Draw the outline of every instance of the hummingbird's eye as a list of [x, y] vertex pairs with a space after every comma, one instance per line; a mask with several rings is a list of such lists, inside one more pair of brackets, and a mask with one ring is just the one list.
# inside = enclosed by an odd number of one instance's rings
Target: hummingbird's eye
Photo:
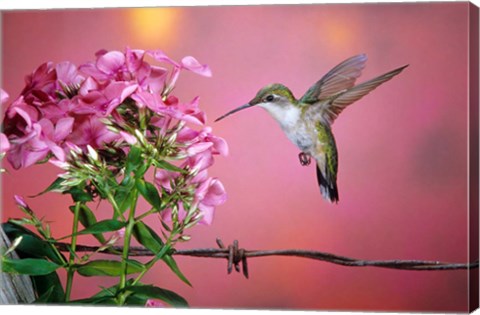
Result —
[[268, 102], [270, 102], [274, 100], [274, 96], [273, 95], [269, 95], [264, 99]]

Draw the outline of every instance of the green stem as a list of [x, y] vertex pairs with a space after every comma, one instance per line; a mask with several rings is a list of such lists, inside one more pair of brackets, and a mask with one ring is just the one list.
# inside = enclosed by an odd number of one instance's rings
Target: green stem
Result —
[[147, 126], [147, 113], [146, 108], [141, 108], [140, 107], [139, 112], [140, 130], [142, 131], [146, 130]]
[[107, 192], [107, 198], [108, 200], [111, 204], [115, 212], [118, 216], [124, 220], [125, 220], [125, 218], [119, 208], [118, 205], [115, 200], [113, 194], [112, 196], [111, 192]]
[[136, 278], [133, 282], [132, 285], [136, 285], [141, 279], [154, 265], [157, 261], [163, 258], [170, 247], [171, 240], [169, 239], [165, 245], [164, 244], [164, 249], [165, 247], [167, 248], [166, 252], [162, 255], [157, 255], [153, 258], [147, 263], [145, 264], [145, 268]]
[[151, 209], [142, 214], [135, 218], [135, 222], [136, 220], [137, 222], [142, 220], [146, 217], [154, 213], [158, 213], [160, 211], [156, 210], [158, 209], [152, 208]]
[[[135, 224], [135, 214], [136, 206], [138, 198], [138, 190], [134, 188], [131, 193], [133, 194], [132, 202], [130, 208], [129, 215], [126, 228], [125, 227], [124, 243], [122, 255], [122, 268], [123, 272], [120, 277], [119, 290], [122, 291], [126, 287], [128, 266], [127, 262], [129, 257], [129, 250], [132, 234], [133, 228]], [[124, 305], [127, 295], [121, 294], [118, 299], [118, 305]]]
[[75, 270], [73, 267], [75, 260], [75, 253], [76, 249], [77, 235], [79, 219], [79, 213], [82, 203], [77, 201], [74, 208], [74, 216], [72, 230], [72, 236], [70, 253], [69, 260], [67, 268], [67, 277], [65, 295], [65, 301], [68, 302], [70, 298], [73, 281]]
[[162, 255], [158, 255], [158, 254], [154, 257], [147, 263], [145, 264], [145, 268], [136, 278], [133, 282], [132, 285], [134, 285], [138, 283], [145, 274], [149, 271], [151, 267], [153, 267], [156, 262], [164, 257], [167, 253], [171, 247], [172, 241], [174, 238], [178, 233], [175, 229], [169, 236], [160, 252], [164, 249], [165, 249], [165, 251]]

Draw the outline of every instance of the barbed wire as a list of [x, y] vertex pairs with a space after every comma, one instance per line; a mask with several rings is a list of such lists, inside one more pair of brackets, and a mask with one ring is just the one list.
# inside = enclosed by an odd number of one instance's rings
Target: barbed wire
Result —
[[[227, 273], [230, 274], [234, 268], [238, 272], [242, 271], [243, 275], [247, 278], [249, 277], [247, 258], [271, 256], [290, 256], [299, 257], [323, 261], [329, 263], [351, 267], [374, 267], [405, 270], [426, 271], [451, 270], [462, 270], [479, 268], [479, 261], [468, 263], [455, 263], [435, 261], [417, 260], [362, 260], [319, 251], [294, 249], [272, 250], [247, 250], [240, 248], [237, 239], [232, 244], [226, 247], [220, 239], [215, 240], [219, 248], [203, 248], [180, 250], [172, 250], [172, 255], [211, 258], [216, 258], [227, 259]], [[124, 251], [122, 246], [115, 246], [102, 250], [98, 246], [77, 245], [75, 250], [80, 252], [93, 251], [98, 251], [107, 254], [113, 254]], [[155, 256], [155, 253], [143, 247], [130, 247], [129, 256]], [[69, 251], [69, 243], [56, 243], [55, 245], [62, 251]]]

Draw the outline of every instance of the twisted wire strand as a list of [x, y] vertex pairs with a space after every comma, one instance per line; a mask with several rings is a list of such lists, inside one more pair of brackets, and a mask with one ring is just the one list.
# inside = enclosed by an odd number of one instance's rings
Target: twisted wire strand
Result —
[[[286, 256], [299, 257], [317, 260], [339, 265], [351, 267], [375, 267], [404, 270], [427, 271], [450, 270], [467, 270], [480, 267], [478, 261], [470, 263], [456, 263], [436, 261], [416, 260], [369, 260], [357, 259], [320, 251], [293, 249], [267, 250], [247, 250], [239, 248], [237, 239], [232, 244], [226, 247], [220, 239], [216, 239], [219, 248], [201, 248], [181, 250], [174, 250], [172, 255], [208, 258], [219, 258], [228, 260], [227, 269], [229, 275], [232, 271], [234, 267], [237, 272], [241, 271], [246, 278], [249, 278], [247, 258], [263, 257], [270, 256]], [[143, 247], [131, 247], [129, 256], [153, 256], [156, 254]], [[98, 251], [99, 247], [95, 246], [77, 245], [76, 250], [80, 252]], [[113, 246], [100, 252], [107, 254], [114, 254], [123, 251], [123, 246]], [[69, 243], [57, 243], [56, 246], [62, 251], [68, 251]]]

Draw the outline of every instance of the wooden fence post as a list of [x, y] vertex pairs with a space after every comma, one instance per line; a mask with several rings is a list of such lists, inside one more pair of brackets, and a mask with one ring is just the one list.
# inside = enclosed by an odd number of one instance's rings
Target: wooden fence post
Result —
[[[35, 299], [33, 287], [30, 277], [25, 275], [11, 274], [2, 272], [0, 267], [0, 305], [5, 304], [27, 304], [33, 302]], [[0, 248], [6, 249], [10, 246], [10, 242], [0, 224]], [[8, 258], [18, 259], [17, 253], [13, 252], [7, 255]]]

